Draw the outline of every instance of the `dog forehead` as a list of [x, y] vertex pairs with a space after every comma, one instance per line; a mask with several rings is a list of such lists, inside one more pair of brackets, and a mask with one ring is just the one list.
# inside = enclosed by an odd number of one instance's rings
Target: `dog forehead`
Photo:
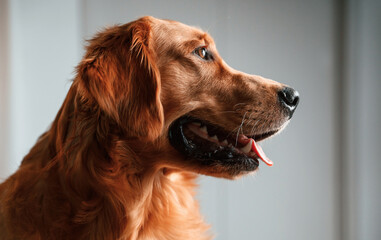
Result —
[[197, 41], [202, 42], [205, 44], [209, 44], [213, 43], [213, 39], [209, 35], [199, 28], [187, 25], [176, 21], [170, 20], [165, 20], [153, 18], [151, 19], [152, 25], [152, 29], [154, 37], [159, 41], [167, 40], [170, 38], [172, 42], [181, 43], [191, 41]]

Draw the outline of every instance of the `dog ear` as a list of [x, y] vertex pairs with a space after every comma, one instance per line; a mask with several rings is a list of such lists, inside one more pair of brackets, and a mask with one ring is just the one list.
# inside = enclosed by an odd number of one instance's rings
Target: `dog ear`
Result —
[[155, 58], [152, 46], [151, 29], [149, 19], [143, 18], [129, 24], [110, 28], [99, 34], [90, 41], [85, 57], [78, 68], [79, 76], [86, 93], [90, 94], [89, 98], [94, 98], [102, 110], [113, 119], [123, 129], [124, 133], [127, 137], [146, 137], [151, 140], [156, 139], [161, 133], [163, 126], [164, 117], [163, 108], [160, 99], [161, 80], [159, 71], [155, 63]]

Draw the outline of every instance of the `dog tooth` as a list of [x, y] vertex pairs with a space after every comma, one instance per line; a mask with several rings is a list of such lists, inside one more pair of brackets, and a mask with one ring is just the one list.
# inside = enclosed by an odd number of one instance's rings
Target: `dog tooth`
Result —
[[204, 126], [200, 128], [201, 131], [205, 133], [209, 133], [207, 132], [207, 128], [208, 127]]
[[218, 140], [218, 139], [216, 135], [215, 135], [211, 137], [211, 139], [219, 141]]
[[250, 140], [244, 147], [240, 148], [241, 151], [245, 153], [249, 153], [251, 151], [252, 143], [253, 140], [251, 138]]

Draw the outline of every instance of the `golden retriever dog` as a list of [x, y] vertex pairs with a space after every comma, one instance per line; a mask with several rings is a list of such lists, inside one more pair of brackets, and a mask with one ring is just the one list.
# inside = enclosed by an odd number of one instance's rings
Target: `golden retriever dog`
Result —
[[259, 76], [246, 74], [230, 68], [220, 57], [212, 38], [201, 30], [174, 21], [145, 17], [127, 24], [110, 27], [99, 33], [89, 41], [85, 55], [77, 67], [77, 73], [65, 100], [49, 130], [43, 134], [23, 160], [18, 170], [0, 185], [0, 239], [12, 240], [39, 239], [107, 239], [127, 240], [146, 239], [200, 240], [213, 238], [200, 214], [198, 204], [194, 198], [197, 174], [233, 179], [257, 170], [260, 161], [272, 165], [257, 143], [283, 129], [291, 117], [299, 101], [298, 93], [293, 89], [274, 81]]

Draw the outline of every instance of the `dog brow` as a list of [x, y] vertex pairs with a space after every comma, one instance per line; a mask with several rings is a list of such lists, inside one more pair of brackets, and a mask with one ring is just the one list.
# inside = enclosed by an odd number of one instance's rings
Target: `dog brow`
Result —
[[184, 47], [189, 48], [187, 49], [192, 49], [201, 45], [205, 43], [204, 42], [200, 40], [192, 39], [194, 40], [189, 40], [184, 42]]

